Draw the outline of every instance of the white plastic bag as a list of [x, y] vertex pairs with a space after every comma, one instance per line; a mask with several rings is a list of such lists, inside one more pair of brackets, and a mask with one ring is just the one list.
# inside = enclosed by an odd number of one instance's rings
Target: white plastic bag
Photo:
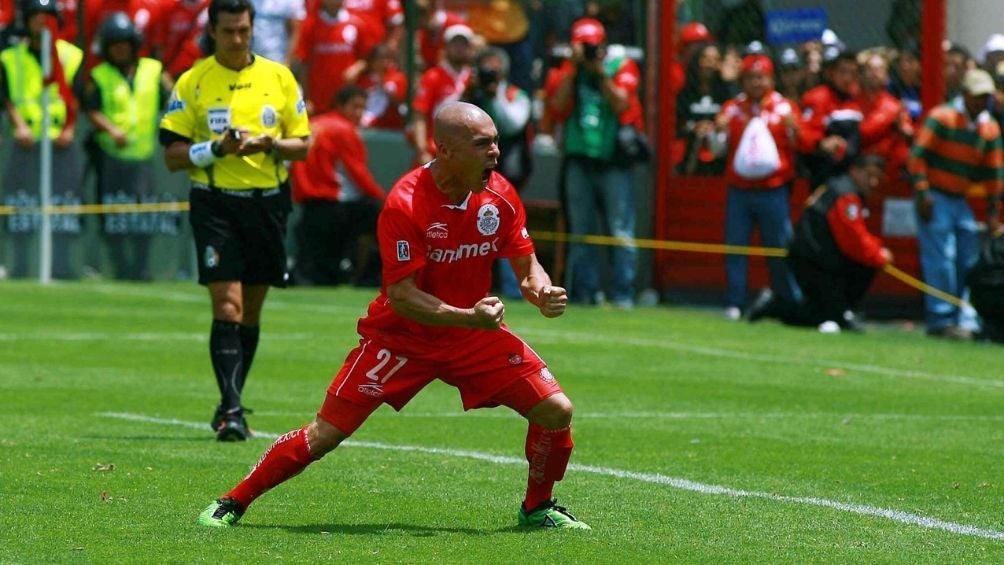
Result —
[[765, 120], [758, 115], [750, 120], [743, 133], [734, 156], [733, 167], [736, 173], [743, 178], [752, 179], [758, 179], [767, 177], [776, 172], [780, 166], [780, 157], [777, 146]]

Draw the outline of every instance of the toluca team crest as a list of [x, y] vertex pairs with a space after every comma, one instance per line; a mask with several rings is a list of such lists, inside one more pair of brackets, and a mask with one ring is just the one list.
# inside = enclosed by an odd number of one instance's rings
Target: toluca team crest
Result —
[[494, 235], [498, 230], [500, 225], [499, 212], [498, 208], [492, 204], [488, 203], [481, 206], [477, 213], [478, 218], [477, 223], [478, 230], [482, 235], [487, 236]]

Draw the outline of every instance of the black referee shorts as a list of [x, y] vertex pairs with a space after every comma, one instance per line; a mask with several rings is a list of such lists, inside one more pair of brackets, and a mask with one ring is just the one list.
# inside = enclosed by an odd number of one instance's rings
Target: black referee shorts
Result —
[[198, 262], [199, 284], [206, 285], [213, 282], [238, 281], [248, 285], [268, 285], [285, 288], [287, 282], [285, 240], [288, 217], [292, 207], [288, 183], [276, 188], [263, 190], [222, 190], [194, 184], [190, 191], [190, 221], [193, 231]]

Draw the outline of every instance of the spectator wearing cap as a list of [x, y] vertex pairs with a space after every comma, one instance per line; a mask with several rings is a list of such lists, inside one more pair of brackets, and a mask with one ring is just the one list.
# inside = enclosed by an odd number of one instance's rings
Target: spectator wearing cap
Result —
[[843, 49], [843, 45], [837, 41], [823, 46], [823, 83], [807, 91], [801, 101], [803, 116], [805, 163], [810, 173], [810, 183], [814, 189], [832, 176], [846, 172], [848, 165], [860, 151], [860, 125], [863, 116], [857, 99], [859, 71], [855, 53]]
[[472, 74], [472, 66], [475, 36], [471, 28], [463, 24], [454, 24], [444, 31], [445, 46], [443, 59], [437, 65], [426, 70], [421, 76], [412, 105], [412, 117], [410, 123], [409, 140], [413, 143], [416, 153], [416, 164], [420, 165], [431, 161], [436, 153], [436, 147], [433, 137], [432, 121], [436, 111], [444, 102], [459, 100], [466, 88]]
[[777, 57], [777, 91], [790, 100], [799, 100], [806, 90], [806, 74], [802, 59], [797, 49], [793, 47], [788, 47], [783, 49]]
[[862, 153], [875, 154], [883, 158], [886, 165], [886, 182], [890, 183], [902, 179], [914, 132], [914, 126], [909, 114], [901, 102], [887, 91], [889, 75], [888, 70], [888, 59], [879, 49], [863, 52], [860, 58], [861, 68], [861, 88], [857, 100], [861, 108], [863, 116], [860, 128]]
[[[962, 96], [931, 111], [917, 135], [908, 166], [915, 193], [920, 257], [923, 276], [926, 283], [948, 294], [965, 297], [964, 276], [977, 260], [978, 252], [977, 224], [965, 192], [973, 182], [982, 182], [987, 194], [986, 223], [991, 234], [1000, 228], [999, 211], [1001, 194], [1004, 189], [1004, 146], [999, 125], [986, 108], [995, 89], [992, 77], [985, 70], [971, 69], [964, 75]], [[958, 307], [932, 295], [925, 295], [925, 322], [928, 335], [968, 340], [979, 327], [972, 307]]]
[[998, 63], [1004, 62], [1004, 34], [996, 33], [990, 36], [984, 45], [978, 52], [977, 57], [979, 63], [983, 69], [990, 73], [994, 72]]
[[[749, 246], [754, 227], [759, 230], [762, 242], [766, 247], [786, 248], [793, 234], [789, 214], [790, 185], [795, 175], [796, 146], [800, 138], [800, 117], [796, 103], [784, 97], [774, 89], [774, 67], [770, 58], [761, 53], [743, 57], [740, 76], [741, 93], [726, 103], [714, 122], [719, 140], [727, 141], [727, 165], [728, 194], [726, 204], [725, 241], [727, 245]], [[726, 255], [726, 318], [737, 320], [745, 306], [747, 291], [747, 256], [738, 254]], [[795, 305], [800, 299], [798, 289], [782, 258], [768, 258], [768, 265], [773, 293], [782, 305]]]
[[[633, 306], [638, 251], [632, 242], [635, 236], [635, 188], [632, 162], [620, 150], [618, 139], [621, 126], [639, 127], [642, 116], [637, 92], [641, 73], [635, 62], [627, 57], [607, 57], [605, 29], [598, 20], [583, 17], [573, 24], [571, 36], [572, 56], [549, 74], [545, 89], [550, 110], [559, 122], [563, 123], [565, 167], [563, 192], [565, 209], [572, 237], [596, 234], [608, 234], [624, 242], [611, 248], [610, 290], [607, 295], [614, 306], [624, 308]], [[601, 300], [598, 248], [573, 239], [569, 246], [567, 286], [572, 300], [581, 303], [595, 303]]]
[[439, 64], [444, 51], [446, 42], [444, 36], [445, 30], [455, 25], [467, 25], [467, 19], [461, 14], [435, 7], [433, 0], [415, 0], [417, 15], [416, 33], [419, 55], [425, 69], [431, 68]]
[[336, 93], [347, 83], [354, 80], [365, 66], [367, 56], [377, 43], [372, 35], [371, 27], [362, 19], [352, 14], [344, 6], [346, 0], [320, 0], [304, 21], [298, 40], [293, 52], [291, 68], [304, 90], [308, 113], [312, 115], [326, 112], [334, 108]]

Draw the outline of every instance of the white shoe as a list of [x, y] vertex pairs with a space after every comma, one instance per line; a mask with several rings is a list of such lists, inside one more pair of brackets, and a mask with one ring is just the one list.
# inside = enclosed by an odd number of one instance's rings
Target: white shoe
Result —
[[725, 319], [731, 321], [737, 321], [741, 319], [741, 312], [739, 308], [734, 306], [730, 306], [725, 309], [723, 314]]
[[832, 320], [828, 320], [821, 323], [818, 327], [818, 332], [826, 334], [836, 334], [841, 332], [841, 328], [839, 324]]

